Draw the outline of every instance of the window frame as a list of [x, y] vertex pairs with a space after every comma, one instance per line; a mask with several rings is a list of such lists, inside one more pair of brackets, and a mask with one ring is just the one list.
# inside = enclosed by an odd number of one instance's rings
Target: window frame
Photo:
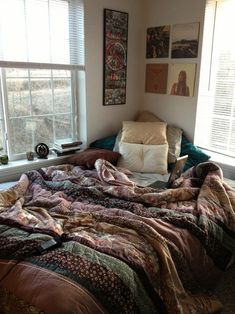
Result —
[[[11, 149], [12, 145], [12, 138], [10, 135], [10, 118], [8, 102], [7, 87], [6, 79], [5, 74], [5, 68], [0, 68], [1, 74], [0, 73], [1, 92], [0, 103], [3, 109], [3, 124], [5, 132], [4, 139], [5, 144], [3, 148], [8, 154], [9, 160], [13, 161], [25, 158], [25, 153], [27, 152], [17, 154], [13, 153]], [[71, 116], [71, 130], [72, 136], [71, 140], [76, 140], [78, 137], [78, 125], [77, 120], [79, 100], [78, 95], [79, 87], [77, 71], [73, 69], [68, 71], [72, 72], [71, 73]], [[33, 64], [27, 64], [27, 68], [23, 67], [18, 67], [19, 69], [23, 69], [30, 70], [35, 68]], [[39, 117], [53, 116], [53, 120], [57, 114], [53, 113], [49, 114], [40, 114]], [[37, 117], [31, 113], [29, 116], [33, 117], [31, 118]], [[50, 70], [52, 69], [48, 67], [43, 67], [43, 70], [47, 68]], [[53, 124], [53, 133], [55, 133], [55, 128]], [[24, 118], [24, 116], [14, 117], [17, 118]], [[55, 141], [55, 134], [52, 135]], [[48, 79], [53, 79], [50, 75]], [[30, 106], [32, 107], [31, 99], [30, 101]], [[54, 69], [59, 70], [56, 66]], [[33, 145], [37, 145], [34, 142]], [[52, 146], [49, 150], [51, 151]]]
[[[79, 135], [78, 114], [80, 105], [81, 97], [80, 93], [84, 94], [80, 89], [84, 87], [80, 83], [80, 71], [85, 73], [84, 56], [84, 0], [65, 0], [68, 4], [68, 23], [69, 39], [71, 35], [72, 40], [68, 41], [69, 46], [68, 46], [70, 57], [70, 64], [54, 63], [28, 62], [0, 60], [0, 104], [2, 112], [2, 118], [0, 118], [3, 122], [2, 124], [3, 130], [3, 149], [8, 153], [9, 160], [13, 161], [25, 158], [25, 152], [23, 153], [16, 154], [11, 151], [12, 143], [12, 139], [9, 131], [10, 127], [10, 120], [6, 80], [5, 69], [10, 68], [27, 69], [25, 70], [38, 69], [61, 70], [68, 70], [71, 74], [71, 84], [70, 88], [71, 102], [71, 126], [72, 140], [76, 140]], [[55, 131], [53, 125], [53, 137], [55, 141]], [[52, 117], [53, 115], [53, 121], [56, 114], [53, 109]], [[32, 102], [30, 96], [30, 105], [32, 108]], [[50, 80], [53, 81], [52, 76], [49, 76]], [[32, 110], [29, 115], [33, 117]], [[53, 93], [53, 87], [51, 87], [51, 92]], [[40, 116], [46, 116], [46, 114], [41, 114]], [[82, 51], [82, 54], [78, 54], [78, 52]], [[59, 2], [64, 0], [56, 0]], [[72, 33], [72, 29], [76, 29]], [[82, 64], [78, 64], [79, 60]]]

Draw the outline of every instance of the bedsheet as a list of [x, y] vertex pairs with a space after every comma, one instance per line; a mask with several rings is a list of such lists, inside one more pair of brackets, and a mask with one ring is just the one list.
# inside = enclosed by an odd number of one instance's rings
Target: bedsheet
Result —
[[137, 172], [133, 172], [129, 175], [129, 179], [135, 183], [137, 185], [141, 187], [146, 187], [155, 182], [156, 181], [160, 181], [167, 182], [170, 175], [169, 173], [164, 175], [153, 173], [145, 173]]
[[[0, 193], [0, 303], [3, 309], [12, 309], [21, 313], [103, 313], [108, 312], [123, 313], [214, 313], [220, 309], [222, 305], [214, 296], [204, 293], [201, 284], [209, 281], [213, 283], [231, 262], [235, 251], [235, 190], [223, 181], [222, 170], [214, 163], [203, 163], [191, 169], [175, 182], [175, 188], [164, 190], [139, 187], [122, 172], [106, 161], [99, 159], [95, 163], [96, 170], [86, 170], [70, 165], [53, 166], [24, 173], [16, 185]], [[40, 243], [56, 235], [63, 235], [63, 244], [58, 248], [39, 255], [34, 252]]]

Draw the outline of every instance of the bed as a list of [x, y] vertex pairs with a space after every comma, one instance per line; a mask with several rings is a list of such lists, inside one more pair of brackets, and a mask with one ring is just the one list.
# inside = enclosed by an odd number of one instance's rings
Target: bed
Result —
[[[214, 313], [222, 308], [221, 302], [207, 291], [233, 262], [235, 243], [235, 190], [224, 182], [221, 170], [216, 164], [210, 162], [202, 163], [184, 173], [174, 189], [158, 190], [147, 187], [143, 188], [136, 185], [123, 169], [117, 168], [109, 161], [99, 158], [94, 163], [95, 168], [91, 169], [69, 164], [38, 169], [22, 174], [21, 179], [13, 186], [0, 192], [0, 295], [1, 313], [164, 313]], [[39, 254], [37, 250], [40, 244], [59, 235], [62, 242], [60, 246]]]
[[[222, 309], [222, 303], [212, 292], [215, 285], [226, 270], [234, 263], [235, 241], [235, 189], [224, 180], [222, 171], [218, 165], [209, 161], [209, 157], [186, 140], [182, 135], [182, 130], [170, 126], [145, 111], [135, 123], [129, 121], [124, 122], [121, 133], [105, 142], [109, 147], [99, 149], [100, 141], [93, 143], [93, 147], [70, 157], [67, 164], [37, 169], [22, 174], [20, 180], [0, 191], [0, 313], [47, 313], [51, 314], [82, 313], [113, 313], [174, 314], [216, 313]], [[176, 157], [186, 154], [189, 156], [189, 162], [182, 176], [175, 180], [171, 189], [155, 189], [147, 186], [155, 180], [167, 180], [170, 168]]]

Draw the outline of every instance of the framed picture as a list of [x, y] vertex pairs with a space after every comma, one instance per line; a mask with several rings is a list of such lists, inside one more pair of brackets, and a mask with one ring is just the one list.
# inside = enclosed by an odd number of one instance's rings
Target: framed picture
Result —
[[164, 25], [166, 26], [152, 27], [147, 29], [146, 44], [146, 58], [168, 58], [169, 56], [170, 29], [170, 25]]
[[155, 93], [166, 94], [167, 92], [167, 84], [168, 68], [168, 64], [147, 64], [146, 67], [146, 73], [145, 88], [145, 92], [150, 93]]
[[196, 64], [187, 64], [183, 63], [181, 64], [169, 64], [168, 71], [168, 94], [172, 95], [183, 96], [190, 96], [190, 97], [194, 96], [195, 75], [196, 73]]
[[199, 22], [195, 22], [197, 23], [179, 24], [173, 25], [172, 30], [172, 41], [171, 54], [171, 58], [196, 58], [198, 54], [198, 48], [199, 26]]
[[128, 32], [128, 13], [108, 9], [104, 9], [104, 57], [103, 90], [103, 105], [120, 105], [126, 103], [126, 87], [127, 65], [127, 54]]

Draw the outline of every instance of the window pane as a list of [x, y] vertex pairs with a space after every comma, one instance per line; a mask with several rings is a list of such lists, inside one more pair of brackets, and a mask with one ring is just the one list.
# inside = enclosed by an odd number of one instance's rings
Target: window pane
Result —
[[228, 119], [214, 118], [213, 117], [211, 132], [211, 138], [210, 136], [211, 142], [211, 146], [222, 150], [226, 150], [227, 146], [228, 138], [228, 134], [230, 125], [230, 121]]
[[52, 103], [52, 93], [51, 80], [49, 79], [32, 79], [31, 82], [31, 88], [32, 106], [33, 114], [36, 115], [51, 113], [53, 112]]
[[84, 64], [84, 27], [83, 0], [0, 0], [0, 47], [0, 56], [3, 61], [15, 61], [47, 63], [57, 63], [66, 64], [75, 63]]
[[31, 69], [30, 72], [30, 77], [33, 78], [43, 77], [44, 78], [50, 78], [51, 76], [52, 70], [44, 69]]
[[69, 32], [71, 32], [71, 26], [69, 26], [69, 22], [68, 18], [69, 14], [69, 9], [67, 1], [61, 1], [60, 3], [56, 3], [50, 0], [50, 29], [51, 43], [50, 41], [51, 47], [51, 55], [54, 63], [65, 63], [65, 59], [68, 63], [70, 59], [70, 52], [69, 48], [68, 41], [70, 35]]
[[22, 34], [26, 33], [25, 19], [24, 17], [25, 13], [24, 6], [24, 2], [16, 0], [10, 0], [6, 1], [0, 1], [0, 20], [1, 42], [1, 46], [0, 53], [1, 59], [6, 60], [27, 60], [27, 43], [26, 37]]
[[62, 139], [72, 139], [72, 130], [71, 115], [59, 115], [55, 117], [55, 137], [57, 140]]
[[50, 147], [52, 147], [54, 141], [53, 130], [53, 118], [52, 116], [50, 117], [42, 117], [35, 119], [35, 124], [36, 126], [34, 132], [34, 143], [35, 145], [41, 142], [45, 143]]
[[3, 122], [1, 118], [0, 121], [0, 148], [3, 148], [3, 144], [4, 146], [3, 141], [3, 137], [4, 139], [3, 134], [4, 134], [3, 127]]
[[28, 69], [21, 69], [7, 68], [6, 70], [5, 68], [6, 77], [11, 78], [28, 78]]
[[11, 130], [10, 135], [12, 140], [11, 145], [11, 150], [13, 154], [25, 153], [25, 152], [30, 150], [34, 150], [35, 145], [41, 142], [45, 143], [51, 147], [53, 142], [53, 117], [38, 117], [33, 119], [31, 118], [19, 118], [10, 120], [10, 128]]
[[58, 77], [71, 78], [71, 72], [68, 70], [52, 70], [52, 73], [54, 78]]
[[[37, 60], [41, 60], [41, 62], [48, 62], [50, 59], [50, 33], [49, 22], [48, 1], [26, 1], [25, 4], [27, 32], [28, 47], [28, 51], [29, 59], [37, 63]], [[41, 21], [43, 17], [43, 22]]]
[[71, 96], [71, 81], [70, 79], [66, 79], [60, 78], [62, 79], [55, 79], [53, 80], [54, 92], [54, 107], [55, 113], [67, 113], [71, 112], [72, 99]]
[[230, 145], [229, 149], [234, 152], [235, 152], [235, 119], [232, 124], [231, 136]]
[[6, 104], [8, 104], [9, 120], [8, 132], [9, 144], [9, 151], [11, 158], [20, 157], [14, 155], [24, 154], [28, 151], [34, 150], [35, 145], [41, 142], [46, 143], [51, 149], [55, 139], [74, 139], [76, 129], [74, 125], [73, 108], [73, 104], [71, 71], [59, 70], [35, 69], [6, 69], [5, 71], [7, 94]]
[[10, 131], [11, 145], [10, 149], [13, 154], [24, 153], [27, 151], [35, 150], [34, 149], [32, 142], [32, 135], [31, 131], [27, 127], [27, 120], [25, 119], [10, 119]]
[[11, 79], [7, 79], [7, 84], [8, 104], [8, 108], [10, 117], [24, 116], [30, 114], [30, 102], [29, 87], [29, 83], [28, 79], [9, 78]]
[[195, 144], [208, 149], [231, 156], [235, 156], [235, 138], [234, 134], [235, 102], [235, 46], [231, 40], [231, 33], [223, 30], [234, 29], [235, 23], [234, 15], [235, 1], [223, 1], [207, 0], [205, 16], [201, 65], [201, 70], [199, 84], [199, 92], [197, 110], [197, 115], [195, 135]]
[[1, 97], [0, 98], [0, 148], [3, 148], [4, 146], [4, 125], [3, 114], [3, 110], [2, 106]]

